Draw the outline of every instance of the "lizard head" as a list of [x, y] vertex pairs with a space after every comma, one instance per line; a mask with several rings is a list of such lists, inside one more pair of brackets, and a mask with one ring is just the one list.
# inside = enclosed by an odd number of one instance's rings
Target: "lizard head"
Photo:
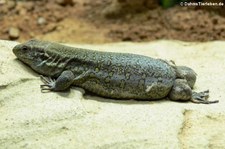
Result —
[[54, 44], [51, 42], [36, 40], [32, 39], [24, 43], [16, 45], [13, 49], [13, 52], [19, 60], [31, 67], [34, 70], [44, 75], [58, 75], [60, 71], [61, 73], [61, 68], [56, 67], [56, 65], [53, 65], [54, 61], [59, 59], [56, 59], [57, 55], [57, 53], [54, 53]]
[[45, 54], [45, 48], [48, 45], [41, 43], [43, 41], [40, 41], [32, 39], [25, 43], [16, 45], [13, 49], [13, 53], [17, 56], [18, 59], [32, 67], [32, 65], [34, 65], [42, 62]]

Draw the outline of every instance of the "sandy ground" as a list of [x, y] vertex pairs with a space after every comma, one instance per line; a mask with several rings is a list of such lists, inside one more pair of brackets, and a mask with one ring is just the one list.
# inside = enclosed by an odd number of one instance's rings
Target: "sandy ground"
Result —
[[73, 45], [75, 46], [103, 50], [108, 49], [108, 51], [136, 53], [153, 57], [161, 58], [175, 61], [177, 65], [186, 65], [191, 67], [198, 73], [198, 79], [194, 89], [200, 91], [210, 89], [210, 96], [209, 100], [219, 100], [218, 104], [207, 105], [188, 103], [181, 103], [164, 100], [158, 101], [141, 102], [131, 100], [127, 101], [107, 99], [89, 95], [83, 96], [84, 90], [74, 87], [70, 91], [61, 93], [41, 93], [39, 85], [43, 83], [39, 80], [39, 75], [16, 59], [12, 52], [12, 48], [18, 43], [7, 41], [0, 41], [0, 144], [0, 148], [84, 148], [99, 149], [108, 148], [112, 149], [125, 148], [133, 149], [138, 148], [180, 148], [184, 149], [189, 148], [214, 148], [221, 149], [225, 147], [225, 102], [224, 98], [225, 84], [225, 56], [224, 52], [225, 48], [225, 42], [195, 43], [190, 43], [174, 41], [158, 41], [147, 43], [121, 43], [98, 45]]

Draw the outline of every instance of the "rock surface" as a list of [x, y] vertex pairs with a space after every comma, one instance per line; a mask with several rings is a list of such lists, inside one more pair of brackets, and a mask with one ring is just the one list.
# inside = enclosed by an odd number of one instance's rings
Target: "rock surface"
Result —
[[0, 144], [0, 148], [88, 148], [95, 149], [108, 148], [112, 149], [125, 148], [133, 149], [140, 148], [171, 148], [175, 149], [184, 148], [225, 148], [225, 104], [224, 96], [225, 86], [225, 56], [224, 52], [225, 48], [225, 42], [195, 43], [190, 43], [174, 41], [159, 41], [148, 43], [125, 43], [98, 45], [75, 45], [73, 46], [81, 47], [119, 52], [126, 52], [140, 54], [175, 61], [177, 65], [187, 65], [194, 69], [198, 74], [197, 82], [195, 86], [195, 90], [200, 91], [210, 89], [210, 96], [209, 100], [219, 100], [218, 104], [207, 105], [188, 103], [181, 103], [164, 100], [156, 101], [143, 102], [131, 100], [126, 101], [106, 99], [91, 95], [83, 95], [84, 90], [74, 87], [67, 92], [56, 93], [52, 92], [48, 93], [41, 93], [39, 75], [16, 59], [11, 49], [18, 43], [7, 41], [0, 41]]

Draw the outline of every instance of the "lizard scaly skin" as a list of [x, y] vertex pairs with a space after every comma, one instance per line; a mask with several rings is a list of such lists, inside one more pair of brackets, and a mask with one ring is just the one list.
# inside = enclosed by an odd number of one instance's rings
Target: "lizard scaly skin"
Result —
[[[125, 53], [103, 52], [65, 46], [60, 44], [51, 42], [34, 40], [31, 40], [25, 43], [17, 45], [13, 49], [14, 54], [23, 62], [28, 65], [34, 70], [42, 75], [47, 76], [42, 78], [45, 84], [41, 86], [42, 90], [61, 91], [67, 89], [71, 85], [78, 86], [103, 97], [129, 99], [152, 100], [168, 97], [172, 100], [179, 100], [186, 101], [190, 100], [197, 103], [214, 103], [219, 101], [210, 101], [206, 100], [208, 96], [208, 92], [195, 93], [191, 90], [196, 80], [196, 75], [192, 69], [182, 66], [172, 66], [166, 61], [160, 59], [156, 59], [145, 56]], [[56, 80], [48, 78], [47, 77], [55, 78]]]

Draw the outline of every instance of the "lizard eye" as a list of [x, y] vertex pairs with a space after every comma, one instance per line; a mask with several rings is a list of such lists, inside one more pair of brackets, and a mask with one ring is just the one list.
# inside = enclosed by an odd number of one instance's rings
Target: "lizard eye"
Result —
[[23, 46], [22, 49], [23, 51], [27, 51], [28, 49], [28, 47], [27, 46]]

